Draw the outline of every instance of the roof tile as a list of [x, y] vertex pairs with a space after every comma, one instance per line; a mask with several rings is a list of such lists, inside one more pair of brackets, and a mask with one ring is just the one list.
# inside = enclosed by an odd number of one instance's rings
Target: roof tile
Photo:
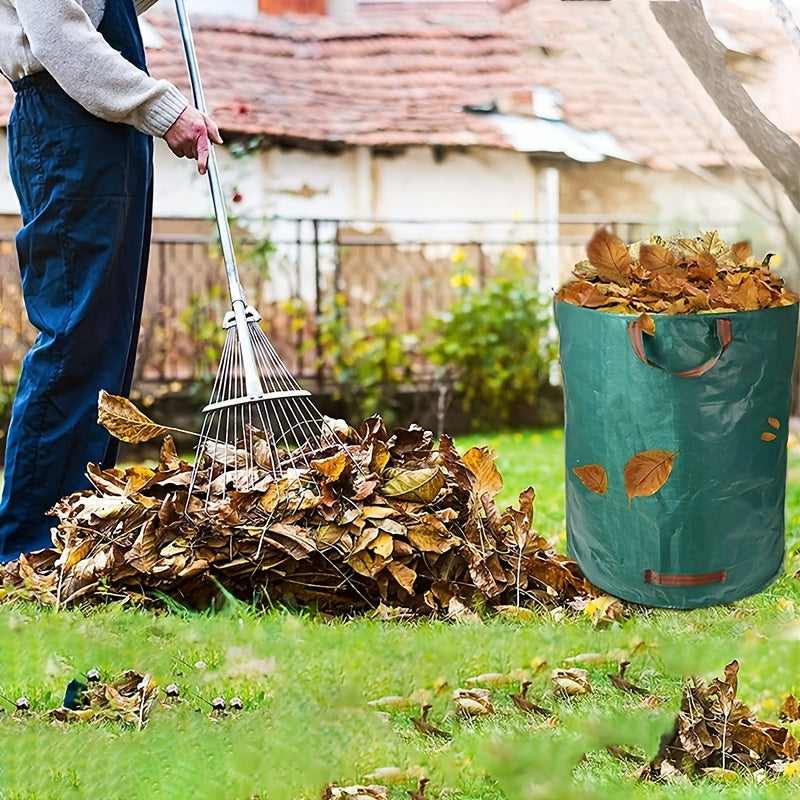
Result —
[[[410, 14], [388, 4], [369, 6], [368, 13], [347, 22], [326, 18], [287, 17], [252, 20], [197, 19], [192, 23], [209, 109], [228, 138], [240, 134], [312, 147], [352, 146], [399, 147], [414, 145], [512, 147], [488, 115], [463, 110], [496, 105], [502, 113], [532, 114], [535, 88], [544, 85], [561, 93], [564, 121], [578, 129], [609, 131], [633, 158], [660, 167], [668, 165], [714, 166], [729, 158], [750, 166], [756, 162], [713, 105], [641, 0], [616, 0], [606, 3], [537, 0], [513, 8], [502, 17], [488, 6], [471, 7], [466, 3]], [[772, 13], [749, 15], [728, 0], [706, 0], [707, 12], [745, 55], [737, 56], [751, 80], [748, 87], [767, 113], [789, 132], [800, 130], [800, 121], [786, 113], [785, 60], [796, 55]], [[168, 79], [190, 94], [177, 23], [172, 15], [149, 12], [147, 17], [165, 44], [147, 52], [151, 73]], [[0, 86], [0, 121], [5, 122], [13, 98], [9, 88]]]

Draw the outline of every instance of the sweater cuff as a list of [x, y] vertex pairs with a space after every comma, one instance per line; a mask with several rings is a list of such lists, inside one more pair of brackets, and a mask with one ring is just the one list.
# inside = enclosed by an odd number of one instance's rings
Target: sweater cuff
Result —
[[184, 110], [189, 104], [187, 100], [179, 90], [171, 84], [165, 81], [159, 81], [164, 84], [165, 90], [150, 106], [138, 127], [143, 133], [162, 138]]

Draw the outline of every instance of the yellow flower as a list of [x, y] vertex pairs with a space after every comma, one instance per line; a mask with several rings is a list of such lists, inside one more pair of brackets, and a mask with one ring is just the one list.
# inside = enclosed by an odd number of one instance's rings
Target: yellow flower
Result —
[[453, 264], [463, 264], [466, 260], [466, 253], [464, 249], [459, 246], [451, 253], [450, 259]]
[[796, 760], [788, 763], [785, 768], [783, 775], [786, 777], [795, 777], [800, 776], [800, 761]]
[[474, 282], [472, 274], [466, 271], [455, 273], [451, 276], [450, 283], [453, 288], [468, 288], [472, 286]]
[[503, 257], [510, 265], [519, 266], [524, 262], [526, 253], [524, 247], [520, 245], [513, 245], [506, 248], [503, 253]]

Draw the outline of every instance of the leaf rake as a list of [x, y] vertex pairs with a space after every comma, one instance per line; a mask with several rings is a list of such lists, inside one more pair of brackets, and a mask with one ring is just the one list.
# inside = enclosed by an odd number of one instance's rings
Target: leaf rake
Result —
[[[312, 402], [310, 392], [302, 388], [287, 369], [259, 324], [261, 317], [253, 307], [247, 305], [236, 262], [230, 228], [213, 144], [210, 144], [207, 172], [232, 306], [222, 324], [226, 337], [209, 402], [203, 410], [204, 417], [189, 489], [187, 513], [225, 501], [231, 491], [239, 492], [254, 491], [272, 481], [304, 485], [316, 483], [313, 462], [348, 454], [341, 437], [342, 424], [325, 417]], [[205, 113], [206, 107], [188, 14], [183, 0], [175, 1], [195, 106]], [[195, 501], [202, 496], [204, 501], [200, 506]]]

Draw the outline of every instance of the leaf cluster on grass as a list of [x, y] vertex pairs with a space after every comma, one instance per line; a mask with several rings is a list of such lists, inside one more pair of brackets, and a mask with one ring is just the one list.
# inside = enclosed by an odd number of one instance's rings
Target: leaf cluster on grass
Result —
[[[214, 464], [192, 476], [192, 467], [178, 457], [170, 436], [165, 437], [156, 469], [134, 466], [125, 470], [88, 467], [95, 490], [72, 494], [56, 503], [53, 548], [24, 555], [0, 569], [3, 597], [28, 596], [57, 607], [110, 599], [166, 596], [194, 608], [205, 608], [222, 590], [248, 602], [266, 596], [270, 602], [297, 603], [335, 614], [388, 608], [416, 615], [456, 615], [474, 606], [559, 606], [584, 603], [598, 593], [583, 577], [575, 562], [555, 552], [532, 527], [535, 491], [530, 487], [520, 494], [518, 506], [500, 510], [494, 500], [504, 484], [495, 464], [495, 452], [475, 446], [461, 456], [447, 435], [437, 445], [431, 432], [416, 426], [388, 431], [379, 416], [366, 420], [358, 432], [350, 429], [345, 444], [312, 461], [313, 482], [288, 474], [276, 479], [265, 472], [244, 491], [222, 485], [210, 504], [197, 497], [217, 481]], [[193, 479], [198, 494], [187, 491]]]
[[784, 772], [788, 764], [796, 762], [800, 753], [800, 744], [785, 727], [760, 720], [737, 696], [739, 664], [735, 659], [725, 667], [724, 677], [707, 684], [699, 677], [691, 677], [684, 686], [680, 709], [672, 731], [663, 737], [657, 755], [640, 771], [640, 778], [646, 780], [669, 780], [681, 775], [707, 775], [721, 777], [728, 772], [770, 770], [774, 772]]
[[97, 670], [89, 670], [86, 684], [75, 678], [68, 683], [62, 704], [39, 714], [33, 710], [27, 697], [21, 697], [15, 701], [11, 719], [18, 722], [30, 717], [40, 716], [56, 726], [74, 722], [97, 723], [104, 722], [119, 723], [141, 729], [146, 723], [158, 699], [158, 687], [151, 675], [128, 670], [112, 681], [103, 681]]
[[752, 258], [749, 242], [739, 242], [728, 246], [714, 230], [692, 238], [651, 236], [650, 241], [627, 245], [618, 237], [601, 227], [587, 244], [587, 259], [577, 263], [573, 270], [575, 277], [558, 291], [557, 299], [571, 304], [608, 312], [630, 314], [654, 313], [671, 314], [748, 311], [795, 304], [799, 298], [786, 288], [782, 279], [769, 269], [769, 255], [760, 262]]

